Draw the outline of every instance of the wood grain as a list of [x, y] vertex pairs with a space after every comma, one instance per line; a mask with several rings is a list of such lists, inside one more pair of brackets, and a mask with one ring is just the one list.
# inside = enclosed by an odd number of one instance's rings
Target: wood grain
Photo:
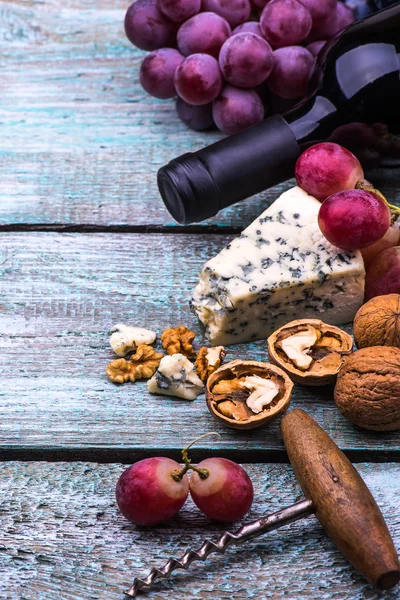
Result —
[[[131, 584], [133, 577], [146, 575], [151, 566], [162, 566], [171, 555], [180, 557], [188, 547], [199, 547], [204, 539], [217, 537], [225, 526], [210, 523], [194, 506], [190, 500], [173, 520], [156, 528], [136, 528], [117, 513], [114, 497], [115, 484], [123, 468], [119, 465], [100, 465], [92, 463], [59, 464], [37, 463], [10, 463], [1, 465], [0, 490], [0, 594], [8, 600], [92, 600], [123, 600], [123, 592]], [[376, 600], [381, 597], [350, 566], [323, 532], [315, 517], [310, 517], [238, 547], [229, 549], [225, 556], [212, 555], [206, 563], [195, 563], [187, 573], [177, 571], [169, 583], [158, 583], [153, 592], [139, 597], [154, 600], [169, 598], [199, 600], [214, 598], [225, 600], [303, 598], [319, 600]], [[247, 520], [255, 519], [288, 505], [301, 497], [301, 490], [289, 465], [246, 465], [255, 487], [255, 501]], [[400, 491], [400, 466], [391, 463], [382, 465], [361, 464], [358, 468], [375, 497], [384, 515], [398, 552], [400, 548], [400, 517], [398, 509], [398, 498]], [[383, 596], [388, 600], [399, 600], [400, 592], [398, 587]]]
[[[126, 38], [123, 29], [123, 19], [130, 0], [70, 0], [62, 4], [54, 0], [35, 1], [9, 0], [0, 4], [0, 64], [2, 71], [0, 110], [1, 134], [0, 175], [0, 226], [38, 225], [160, 225], [173, 227], [175, 223], [164, 207], [156, 186], [156, 172], [162, 165], [182, 153], [196, 150], [221, 138], [218, 132], [201, 133], [188, 130], [176, 116], [173, 100], [160, 101], [147, 95], [139, 84], [139, 66], [145, 53], [133, 47]], [[291, 184], [286, 183], [228, 209], [202, 224], [241, 228], [249, 223]], [[387, 169], [373, 176], [383, 180], [393, 202], [400, 201], [399, 192], [394, 192], [397, 172]]]
[[[250, 433], [233, 431], [216, 422], [208, 412], [203, 395], [192, 403], [163, 396], [149, 395], [144, 382], [119, 386], [109, 383], [103, 371], [114, 356], [109, 345], [107, 332], [114, 323], [126, 322], [155, 329], [159, 335], [164, 328], [183, 324], [197, 332], [196, 348], [204, 342], [198, 321], [189, 310], [188, 300], [203, 262], [226, 244], [229, 238], [223, 235], [99, 234], [19, 234], [3, 233], [0, 254], [0, 412], [1, 416], [0, 445], [4, 457], [23, 456], [30, 459], [40, 456], [59, 458], [87, 458], [110, 461], [123, 460], [164, 451], [171, 454], [205, 431], [216, 430], [222, 434], [221, 440], [199, 443], [197, 456], [208, 447], [217, 448], [225, 454], [247, 461], [286, 460], [277, 422]], [[291, 406], [307, 410], [354, 460], [386, 460], [400, 457], [400, 432], [375, 434], [358, 429], [346, 421], [334, 405], [332, 388], [307, 388], [296, 385]], [[267, 345], [263, 341], [250, 345], [229, 346], [228, 358], [267, 359]]]

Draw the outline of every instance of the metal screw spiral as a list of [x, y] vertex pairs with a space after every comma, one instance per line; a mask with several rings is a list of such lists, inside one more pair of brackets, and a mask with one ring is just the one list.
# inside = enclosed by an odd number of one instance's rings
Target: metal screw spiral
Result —
[[210, 554], [215, 552], [223, 554], [229, 545], [238, 541], [238, 536], [229, 532], [224, 532], [217, 541], [205, 541], [201, 548], [197, 550], [188, 549], [180, 560], [173, 558], [169, 559], [165, 566], [160, 569], [156, 568], [151, 569], [148, 577], [144, 579], [136, 578], [132, 586], [126, 594], [132, 597], [136, 597], [138, 591], [143, 588], [151, 589], [157, 579], [168, 579], [175, 569], [181, 568], [186, 570], [193, 561], [200, 560], [205, 561]]
[[225, 532], [215, 541], [205, 541], [199, 550], [188, 549], [180, 560], [172, 558], [161, 569], [153, 568], [145, 579], [135, 578], [133, 584], [126, 594], [131, 597], [135, 597], [141, 588], [151, 589], [158, 579], [168, 579], [175, 569], [181, 568], [186, 570], [193, 561], [200, 560], [205, 561], [211, 553], [219, 553], [223, 554], [228, 547], [232, 544], [238, 544], [257, 537], [262, 534], [273, 530], [307, 516], [313, 513], [315, 509], [311, 501], [304, 499], [287, 508], [243, 526], [236, 533]]

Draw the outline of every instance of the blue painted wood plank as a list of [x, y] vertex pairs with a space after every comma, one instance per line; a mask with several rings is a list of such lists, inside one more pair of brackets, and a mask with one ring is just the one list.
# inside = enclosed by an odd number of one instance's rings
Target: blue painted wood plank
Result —
[[[123, 469], [121, 465], [102, 465], [91, 463], [60, 464], [38, 463], [10, 463], [0, 465], [0, 596], [9, 600], [122, 600], [123, 594], [135, 576], [145, 576], [151, 566], [162, 566], [170, 556], [181, 556], [188, 547], [198, 548], [203, 540], [218, 537], [225, 527], [211, 522], [199, 512], [190, 499], [174, 520], [153, 528], [138, 528], [128, 523], [117, 511], [114, 498], [115, 483]], [[206, 563], [194, 563], [188, 572], [176, 572], [169, 583], [158, 583], [152, 592], [139, 597], [154, 600], [173, 598], [177, 600], [203, 600], [213, 598], [224, 600], [303, 598], [310, 600], [396, 600], [400, 599], [399, 586], [384, 594], [377, 594], [349, 565], [327, 537], [314, 516], [237, 547], [231, 547], [224, 556], [212, 554]], [[254, 483], [255, 501], [246, 522], [282, 508], [301, 498], [301, 491], [289, 465], [244, 465]], [[400, 552], [400, 514], [398, 508], [400, 488], [400, 468], [398, 464], [371, 465], [363, 464], [357, 466], [379, 504], [394, 539], [396, 548]]]
[[[203, 263], [225, 245], [231, 237], [222, 235], [114, 234], [2, 234], [0, 253], [0, 415], [3, 426], [0, 430], [0, 450], [25, 450], [29, 457], [46, 448], [50, 457], [58, 450], [73, 452], [72, 456], [93, 456], [108, 460], [134, 452], [139, 455], [157, 452], [164, 447], [171, 453], [205, 431], [218, 430], [222, 436], [219, 441], [210, 440], [199, 445], [200, 450], [211, 446], [226, 452], [240, 452], [243, 460], [267, 460], [278, 453], [281, 460], [285, 457], [277, 421], [261, 429], [248, 432], [230, 431], [210, 417], [203, 396], [191, 403], [167, 397], [150, 395], [144, 382], [117, 386], [109, 382], [104, 373], [106, 365], [115, 357], [109, 345], [107, 332], [114, 323], [125, 322], [147, 327], [160, 333], [164, 328], [184, 324], [198, 333], [195, 343], [198, 349], [205, 341], [197, 319], [190, 311], [188, 301]], [[346, 421], [335, 407], [331, 388], [308, 388], [296, 385], [292, 406], [307, 409], [345, 450], [374, 453], [377, 460], [400, 455], [400, 432], [377, 433], [362, 431]], [[228, 358], [268, 359], [266, 342], [230, 346]]]
[[[54, 0], [21, 2], [2, 1], [0, 8], [0, 64], [2, 71], [2, 90], [0, 100], [1, 141], [0, 148], [0, 225], [40, 224], [157, 225], [175, 226], [174, 222], [164, 207], [156, 186], [157, 169], [176, 156], [200, 148], [222, 137], [220, 133], [199, 133], [188, 130], [176, 117], [173, 100], [160, 101], [148, 96], [140, 86], [138, 76], [140, 63], [145, 53], [134, 48], [126, 39], [123, 29], [123, 17], [129, 1], [115, 0], [69, 0], [61, 6]], [[290, 184], [284, 184], [226, 210], [216, 217], [202, 224], [243, 228]], [[387, 170], [372, 177], [381, 177], [392, 201], [400, 201], [394, 171]]]

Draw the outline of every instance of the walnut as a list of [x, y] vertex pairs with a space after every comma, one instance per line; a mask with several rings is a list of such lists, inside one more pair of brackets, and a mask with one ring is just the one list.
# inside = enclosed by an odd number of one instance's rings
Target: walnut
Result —
[[303, 319], [293, 321], [274, 332], [268, 339], [268, 348], [270, 361], [285, 370], [293, 381], [306, 385], [319, 386], [334, 382], [346, 355], [351, 353], [353, 345], [351, 336], [339, 328], [324, 323], [317, 319]]
[[195, 363], [197, 373], [201, 380], [205, 383], [210, 375], [218, 368], [220, 367], [226, 355], [225, 349], [221, 346], [211, 348], [203, 347], [199, 350]]
[[269, 423], [288, 408], [291, 398], [293, 384], [285, 372], [276, 366], [261, 362], [241, 360], [234, 360], [218, 368], [208, 379], [206, 389], [206, 395], [207, 405], [212, 415], [219, 421], [230, 427], [238, 429], [253, 429]]
[[163, 356], [162, 354], [156, 352], [153, 347], [146, 345], [140, 345], [135, 354], [131, 356], [129, 360], [123, 358], [112, 361], [106, 368], [106, 373], [109, 379], [114, 383], [124, 383], [128, 381], [134, 382], [139, 379], [148, 379], [154, 374]]
[[375, 346], [358, 350], [348, 357], [339, 372], [334, 393], [335, 401], [342, 414], [355, 424], [363, 428], [376, 431], [392, 431], [400, 429], [400, 349], [386, 346]]
[[162, 345], [169, 355], [180, 353], [189, 358], [195, 357], [195, 352], [192, 343], [195, 337], [195, 333], [192, 332], [186, 327], [182, 325], [176, 328], [169, 328], [164, 330], [161, 335]]
[[354, 334], [355, 342], [358, 348], [374, 346], [385, 346], [400, 347], [400, 294], [390, 294], [388, 295], [374, 297], [361, 307], [355, 315], [354, 324]]
[[134, 350], [141, 345], [150, 345], [156, 340], [156, 333], [152, 331], [143, 328], [133, 327], [121, 323], [111, 327], [113, 328], [109, 331], [110, 337], [110, 345], [116, 354], [122, 357]]

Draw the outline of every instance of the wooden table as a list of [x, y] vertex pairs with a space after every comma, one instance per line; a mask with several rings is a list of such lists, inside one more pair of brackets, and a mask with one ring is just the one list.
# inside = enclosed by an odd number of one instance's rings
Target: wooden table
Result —
[[[163, 564], [165, 559], [218, 534], [223, 528], [198, 513], [190, 501], [174, 520], [151, 530], [131, 526], [116, 510], [114, 487], [124, 464], [159, 453], [179, 460], [179, 449], [203, 432], [218, 431], [222, 438], [204, 440], [192, 451], [195, 461], [215, 453], [244, 463], [255, 484], [255, 501], [249, 520], [297, 500], [302, 493], [288, 464], [277, 423], [247, 434], [226, 430], [212, 419], [201, 396], [193, 403], [149, 395], [143, 382], [116, 387], [105, 378], [105, 366], [113, 357], [106, 333], [113, 324], [124, 321], [157, 330], [183, 323], [196, 331], [198, 345], [203, 341], [202, 332], [187, 303], [202, 264], [267, 206], [290, 182], [232, 208], [205, 223], [184, 228], [176, 225], [165, 209], [156, 190], [156, 170], [174, 156], [218, 139], [218, 134], [189, 132], [175, 115], [172, 101], [162, 102], [148, 97], [138, 84], [138, 70], [143, 53], [134, 49], [123, 36], [123, 19], [128, 0], [4, 0], [0, 5], [0, 229], [0, 326], [1, 360], [0, 597], [9, 600], [120, 600], [134, 576], [146, 574], [150, 566]], [[159, 584], [149, 598], [201, 599], [302, 598], [353, 600], [380, 598], [343, 559], [313, 517], [193, 567], [190, 572], [175, 575], [172, 583]], [[306, 409], [357, 464], [381, 507], [400, 550], [400, 433], [371, 434], [351, 426], [334, 407], [332, 391], [296, 387], [292, 406]], [[262, 342], [230, 348], [230, 357], [266, 359], [266, 344]], [[395, 200], [400, 201], [395, 172], [374, 173], [374, 180]], [[398, 587], [383, 597], [400, 599]]]

